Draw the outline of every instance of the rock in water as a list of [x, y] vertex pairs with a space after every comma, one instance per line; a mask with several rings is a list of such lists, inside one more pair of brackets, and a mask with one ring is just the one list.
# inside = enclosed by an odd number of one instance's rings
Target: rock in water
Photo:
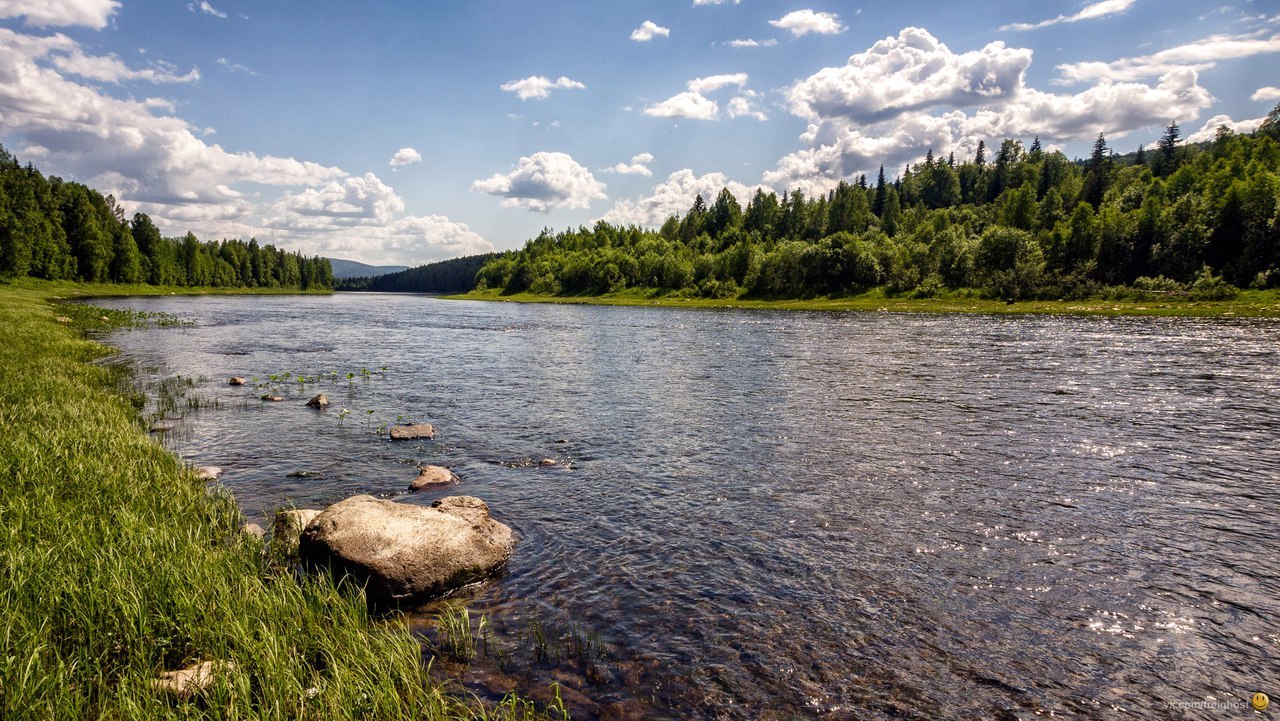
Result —
[[424, 438], [433, 440], [435, 432], [432, 424], [420, 424], [393, 426], [390, 430], [390, 437], [395, 440], [403, 440]]
[[242, 377], [233, 377], [229, 379], [229, 386], [241, 386], [246, 385], [246, 380]]
[[320, 511], [307, 509], [285, 510], [277, 512], [274, 521], [271, 545], [283, 555], [291, 557], [297, 555], [300, 537], [305, 528], [315, 517], [319, 515]]
[[155, 433], [163, 433], [175, 430], [178, 426], [178, 421], [175, 419], [163, 418], [154, 421], [150, 427], [150, 432]]
[[268, 393], [261, 396], [261, 400], [271, 402], [281, 402], [285, 399], [283, 397], [274, 395]]
[[457, 475], [446, 468], [439, 466], [424, 466], [419, 469], [419, 476], [410, 484], [409, 491], [419, 491], [427, 488], [449, 486], [458, 484], [460, 480]]
[[516, 543], [511, 529], [491, 518], [486, 504], [476, 497], [456, 496], [440, 499], [429, 508], [358, 495], [330, 506], [307, 525], [301, 536], [300, 555], [305, 561], [328, 566], [336, 573], [346, 573], [365, 583], [367, 596], [375, 605], [392, 605], [401, 601], [429, 599], [493, 575], [510, 556]]
[[320, 408], [328, 407], [330, 403], [325, 394], [321, 393], [315, 396], [306, 403], [307, 407]]
[[206, 466], [201, 466], [194, 469], [197, 479], [207, 481], [215, 480], [221, 475], [222, 471], [220, 467]]

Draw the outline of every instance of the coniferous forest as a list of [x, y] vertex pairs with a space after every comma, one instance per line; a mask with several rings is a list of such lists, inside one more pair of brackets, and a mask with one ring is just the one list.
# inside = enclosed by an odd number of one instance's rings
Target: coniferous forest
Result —
[[164, 238], [147, 214], [137, 213], [130, 220], [115, 199], [79, 183], [44, 176], [30, 164], [24, 166], [0, 145], [0, 279], [29, 276], [49, 280], [71, 280], [100, 283], [142, 283], [156, 285], [231, 288], [327, 289], [333, 285], [329, 260], [258, 244], [255, 239], [200, 242], [192, 232], [181, 238]]
[[1280, 287], [1280, 109], [1277, 105], [1254, 134], [1237, 134], [1224, 127], [1208, 142], [1185, 144], [1179, 125], [1171, 122], [1156, 146], [1118, 156], [1100, 134], [1088, 159], [1076, 161], [1042, 148], [1038, 138], [1028, 147], [1012, 139], [991, 150], [980, 143], [973, 158], [928, 157], [893, 179], [860, 177], [813, 198], [798, 190], [780, 196], [758, 189], [744, 208], [727, 188], [708, 202], [699, 195], [685, 214], [668, 218], [659, 231], [605, 224], [557, 233], [545, 231], [519, 251], [502, 254], [485, 265], [477, 275], [477, 288], [548, 295], [593, 295], [639, 288], [712, 298], [738, 297], [791, 298], [854, 294], [879, 287], [889, 294], [926, 297], [972, 288], [985, 297], [1011, 299], [1071, 299], [1147, 293], [1185, 294], [1202, 299], [1232, 298], [1236, 288]]

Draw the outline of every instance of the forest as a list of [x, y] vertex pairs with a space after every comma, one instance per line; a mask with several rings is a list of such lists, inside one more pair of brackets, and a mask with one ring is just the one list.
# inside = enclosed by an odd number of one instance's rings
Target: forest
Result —
[[190, 231], [182, 238], [164, 238], [147, 214], [137, 213], [129, 220], [115, 198], [78, 183], [43, 176], [31, 163], [24, 166], [0, 145], [0, 279], [24, 277], [103, 283], [141, 283], [155, 285], [230, 288], [329, 289], [334, 281], [328, 260], [257, 244], [256, 239], [201, 242]]
[[521, 249], [496, 256], [477, 273], [477, 289], [495, 289], [504, 294], [593, 295], [643, 288], [698, 297], [795, 298], [852, 295], [878, 287], [891, 296], [930, 297], [963, 291], [1007, 300], [1137, 296], [1154, 293], [1217, 299], [1232, 298], [1238, 288], [1280, 287], [1280, 104], [1252, 135], [1221, 127], [1211, 141], [1187, 144], [1176, 122], [1170, 123], [1154, 147], [1117, 156], [1100, 134], [1088, 159], [1072, 161], [1061, 152], [1043, 150], [1038, 137], [1026, 148], [1019, 140], [1005, 140], [992, 152], [981, 142], [971, 159], [928, 157], [889, 182], [882, 167], [874, 182], [863, 176], [813, 198], [798, 190], [781, 194], [757, 190], [744, 208], [727, 188], [708, 203], [699, 195], [685, 214], [671, 217], [657, 231], [598, 222], [593, 228], [541, 233]]
[[475, 287], [477, 271], [496, 256], [493, 252], [436, 262], [394, 273], [370, 277], [360, 277], [336, 280], [335, 290], [343, 291], [414, 292], [429, 293], [466, 293]]

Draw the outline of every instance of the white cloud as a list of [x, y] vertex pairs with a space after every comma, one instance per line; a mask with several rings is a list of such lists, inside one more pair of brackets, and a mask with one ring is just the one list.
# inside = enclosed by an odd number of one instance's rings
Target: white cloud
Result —
[[1124, 12], [1136, 2], [1136, 0], [1102, 0], [1086, 6], [1080, 11], [1071, 15], [1060, 15], [1054, 18], [1035, 23], [1015, 23], [1003, 26], [999, 29], [1005, 31], [1014, 30], [1021, 31], [1041, 28], [1060, 23], [1070, 23], [1097, 18]]
[[227, 19], [228, 15], [224, 12], [220, 11], [215, 8], [206, 0], [202, 0], [198, 3], [193, 2], [188, 4], [188, 10], [192, 12], [200, 12], [222, 19]]
[[51, 53], [49, 57], [52, 62], [59, 70], [92, 80], [114, 83], [131, 80], [140, 80], [156, 83], [191, 83], [200, 79], [200, 72], [194, 68], [185, 74], [178, 75], [162, 66], [135, 70], [130, 68], [116, 56], [98, 56], [86, 55], [76, 46], [68, 43], [65, 52]]
[[731, 86], [737, 86], [746, 100], [735, 103], [731, 100], [730, 117], [744, 114], [755, 116], [753, 110], [749, 110], [750, 99], [756, 96], [754, 92], [743, 89], [749, 78], [746, 73], [717, 74], [687, 81], [687, 91], [678, 94], [662, 102], [650, 106], [644, 110], [645, 114], [655, 117], [676, 118], [680, 117], [701, 120], [715, 120], [719, 118], [719, 106], [716, 101], [706, 97], [702, 93], [709, 93]]
[[652, 176], [652, 171], [646, 166], [653, 161], [654, 156], [646, 151], [632, 157], [629, 163], [619, 163], [606, 170], [613, 173], [626, 174]]
[[737, 39], [729, 41], [725, 44], [732, 48], [765, 47], [771, 47], [777, 45], [777, 40], [773, 38], [761, 40], [748, 38], [746, 39]]
[[165, 98], [119, 99], [72, 78], [77, 77], [100, 81], [149, 78], [112, 58], [90, 58], [74, 40], [59, 34], [40, 38], [0, 27], [0, 136], [25, 148], [28, 157], [37, 157], [44, 172], [71, 178], [117, 196], [130, 212], [147, 212], [165, 234], [178, 235], [190, 230], [202, 238], [253, 237], [314, 255], [340, 248], [343, 256], [370, 262], [417, 263], [458, 254], [491, 250], [493, 246], [465, 226], [439, 216], [401, 216], [405, 202], [375, 175], [351, 176], [340, 169], [298, 159], [231, 151], [201, 139], [208, 132], [172, 115], [175, 104]]
[[791, 12], [776, 20], [770, 20], [769, 24], [781, 29], [787, 30], [797, 37], [812, 33], [816, 34], [831, 35], [840, 33], [847, 29], [839, 23], [837, 14], [823, 12], [816, 12], [810, 9], [803, 9]]
[[1260, 88], [1251, 95], [1250, 99], [1254, 101], [1267, 101], [1280, 100], [1280, 87], [1269, 86]]
[[638, 28], [631, 33], [630, 39], [639, 42], [646, 42], [657, 36], [669, 37], [670, 32], [669, 28], [660, 26], [649, 20], [645, 20]]
[[229, 61], [226, 57], [219, 57], [216, 61], [219, 65], [234, 73], [243, 73], [258, 77], [259, 73], [247, 66]]
[[587, 208], [592, 200], [608, 198], [603, 191], [606, 186], [594, 178], [588, 169], [574, 161], [568, 154], [557, 152], [539, 152], [520, 159], [514, 170], [507, 174], [495, 174], [488, 179], [475, 181], [472, 185], [473, 190], [505, 198], [502, 204], [506, 207], [522, 207], [543, 213], [558, 208]]
[[0, 18], [25, 17], [25, 25], [34, 27], [69, 26], [84, 26], [96, 29], [103, 29], [120, 6], [119, 0], [0, 0]]
[[895, 37], [887, 37], [877, 42], [867, 51], [853, 55], [844, 66], [823, 69], [794, 85], [788, 93], [792, 112], [810, 120], [838, 116], [862, 123], [876, 122], [937, 106], [962, 107], [1011, 98], [1022, 85], [1024, 72], [1031, 62], [1032, 50], [1007, 48], [1002, 42], [990, 43], [980, 50], [957, 55], [923, 28], [907, 27]]
[[689, 91], [680, 93], [666, 100], [646, 108], [643, 113], [654, 117], [673, 118], [681, 117], [700, 120], [715, 120], [719, 113], [719, 108], [716, 102], [695, 92]]
[[623, 200], [616, 203], [601, 219], [612, 224], [654, 227], [660, 226], [668, 217], [685, 213], [692, 205], [696, 195], [701, 194], [708, 206], [722, 189], [727, 187], [744, 207], [754, 193], [755, 188], [730, 180], [723, 173], [715, 172], [696, 177], [691, 169], [683, 169], [671, 173], [666, 180], [654, 187], [649, 196], [633, 200]]
[[732, 74], [722, 74], [709, 76], [688, 81], [687, 88], [694, 93], [709, 93], [730, 85], [744, 86], [748, 80], [748, 75], [744, 73], [736, 73]]
[[733, 5], [739, 4], [740, 0], [693, 0], [694, 6], [717, 5], [728, 3], [735, 4]]
[[521, 100], [533, 99], [544, 99], [548, 97], [552, 89], [560, 88], [567, 89], [586, 89], [583, 83], [562, 76], [553, 81], [545, 76], [531, 76], [523, 79], [510, 81], [500, 86], [502, 90], [516, 93]]
[[1155, 85], [1105, 81], [1074, 94], [1053, 94], [1027, 86], [1025, 77], [1032, 55], [1031, 50], [1011, 48], [997, 42], [975, 51], [956, 54], [923, 29], [909, 28], [850, 58], [845, 66], [824, 69], [796, 83], [789, 91], [791, 111], [811, 123], [801, 139], [808, 147], [781, 158], [775, 169], [764, 174], [764, 181], [779, 188], [825, 189], [858, 172], [872, 172], [882, 161], [888, 169], [919, 161], [931, 147], [937, 157], [953, 151], [960, 157], [969, 157], [980, 139], [993, 144], [1003, 138], [1041, 136], [1044, 143], [1090, 140], [1102, 132], [1112, 139], [1142, 128], [1166, 124], [1170, 118], [1194, 118], [1214, 101], [1192, 68], [1178, 68], [1164, 74]]
[[749, 117], [761, 121], [765, 121], [768, 119], [766, 114], [757, 108], [754, 101], [756, 94], [750, 91], [746, 91], [744, 95], [736, 96], [731, 99], [728, 105], [727, 111], [730, 118], [745, 117]]
[[1200, 129], [1185, 138], [1186, 143], [1195, 143], [1213, 140], [1216, 136], [1219, 127], [1225, 126], [1237, 133], [1253, 133], [1265, 121], [1266, 117], [1237, 121], [1233, 121], [1229, 115], [1216, 115], [1205, 122]]
[[1216, 35], [1144, 56], [1119, 59], [1111, 62], [1085, 62], [1064, 64], [1057, 67], [1060, 77], [1054, 81], [1058, 84], [1070, 84], [1095, 81], [1132, 81], [1162, 75], [1176, 69], [1188, 68], [1202, 70], [1214, 67], [1217, 61], [1280, 52], [1280, 35], [1265, 37], [1250, 35], [1243, 36]]
[[392, 221], [394, 216], [404, 211], [404, 201], [372, 172], [361, 177], [348, 176], [340, 181], [335, 180], [323, 186], [307, 188], [298, 193], [287, 193], [277, 201], [273, 208], [275, 216], [266, 223], [271, 227], [294, 229], [330, 229], [368, 224], [384, 225]]
[[413, 148], [405, 147], [396, 152], [389, 162], [389, 165], [394, 168], [405, 166], [414, 163], [421, 162], [422, 158], [421, 154]]

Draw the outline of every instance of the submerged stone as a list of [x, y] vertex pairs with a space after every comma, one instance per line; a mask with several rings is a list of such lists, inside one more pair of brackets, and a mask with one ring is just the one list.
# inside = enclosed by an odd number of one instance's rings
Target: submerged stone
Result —
[[429, 488], [450, 486], [458, 484], [460, 480], [456, 474], [443, 466], [425, 466], [420, 468], [418, 476], [409, 486], [409, 491], [417, 491]]
[[393, 426], [390, 430], [390, 437], [395, 440], [405, 440], [425, 438], [426, 439], [433, 439], [435, 434], [434, 426], [424, 423], [420, 424]]

